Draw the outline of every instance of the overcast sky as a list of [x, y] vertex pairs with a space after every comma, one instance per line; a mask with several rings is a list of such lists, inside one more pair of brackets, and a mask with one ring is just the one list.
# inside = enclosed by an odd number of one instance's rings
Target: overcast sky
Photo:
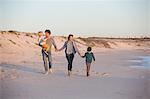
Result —
[[150, 0], [0, 0], [0, 30], [15, 30], [28, 32], [32, 32], [43, 31], [46, 29], [50, 29], [53, 33], [53, 35], [67, 35], [71, 33], [72, 33], [78, 36], [133, 36], [146, 36], [144, 35], [150, 36], [150, 24], [149, 26], [150, 20], [148, 19], [150, 16]]

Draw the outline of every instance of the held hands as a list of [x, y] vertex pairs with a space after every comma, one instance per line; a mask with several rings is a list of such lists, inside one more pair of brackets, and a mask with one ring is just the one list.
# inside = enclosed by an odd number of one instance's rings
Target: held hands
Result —
[[57, 52], [62, 51], [60, 49], [56, 48], [55, 51]]
[[92, 62], [95, 64], [95, 61]]
[[81, 54], [82, 53], [78, 52], [79, 56], [81, 56]]
[[79, 56], [83, 58], [83, 55], [79, 52], [78, 51]]
[[56, 52], [60, 51], [56, 48], [55, 51]]

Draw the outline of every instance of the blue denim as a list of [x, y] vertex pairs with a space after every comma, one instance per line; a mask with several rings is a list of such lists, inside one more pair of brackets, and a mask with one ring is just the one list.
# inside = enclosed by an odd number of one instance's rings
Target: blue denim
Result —
[[[50, 50], [49, 52], [45, 52], [42, 48], [42, 53], [44, 65], [45, 71], [47, 71], [52, 68], [52, 56]], [[49, 67], [48, 69], [47, 60], [48, 58]]]

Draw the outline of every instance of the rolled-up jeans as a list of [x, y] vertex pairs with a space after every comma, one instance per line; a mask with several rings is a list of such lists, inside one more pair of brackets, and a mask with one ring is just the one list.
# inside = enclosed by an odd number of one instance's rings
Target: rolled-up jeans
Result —
[[[52, 68], [52, 56], [50, 50], [49, 52], [45, 52], [42, 48], [42, 54], [44, 65], [45, 71], [47, 71]], [[47, 59], [48, 59], [49, 67], [48, 67], [47, 63]]]
[[73, 52], [72, 54], [66, 54], [66, 56], [68, 63], [68, 70], [71, 71], [72, 71], [72, 65], [74, 57], [74, 56]]

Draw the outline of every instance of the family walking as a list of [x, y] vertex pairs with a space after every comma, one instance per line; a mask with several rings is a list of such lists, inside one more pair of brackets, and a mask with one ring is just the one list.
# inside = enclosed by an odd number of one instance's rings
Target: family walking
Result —
[[86, 67], [87, 67], [86, 71], [86, 75], [89, 76], [90, 69], [92, 61], [95, 61], [95, 59], [94, 55], [92, 51], [92, 48], [90, 47], [87, 48], [87, 52], [82, 56], [79, 51], [75, 42], [73, 38], [73, 35], [71, 34], [69, 35], [67, 40], [61, 48], [59, 50], [52, 36], [51, 35], [51, 31], [49, 30], [45, 30], [45, 36], [44, 33], [42, 31], [38, 32], [39, 37], [38, 40], [39, 47], [40, 45], [42, 48], [42, 55], [44, 64], [45, 72], [46, 75], [50, 73], [52, 73], [52, 58], [51, 49], [53, 44], [54, 47], [56, 52], [59, 51], [61, 51], [65, 49], [65, 53], [68, 64], [68, 76], [70, 76], [72, 72], [72, 66], [75, 54], [77, 53], [83, 58], [85, 58], [86, 62]]

